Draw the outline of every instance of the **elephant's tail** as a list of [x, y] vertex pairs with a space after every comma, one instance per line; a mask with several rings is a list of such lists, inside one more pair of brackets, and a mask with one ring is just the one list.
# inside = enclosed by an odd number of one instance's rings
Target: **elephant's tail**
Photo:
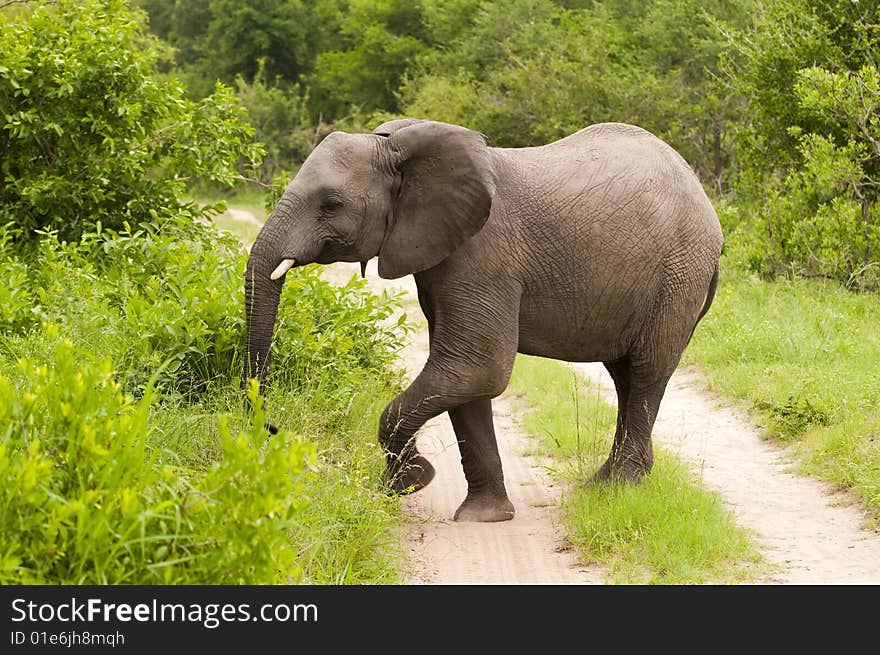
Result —
[[711, 278], [704, 303], [690, 334], [688, 341], [689, 342], [697, 326], [708, 311], [712, 304], [715, 296], [719, 275], [719, 265], [717, 262], [716, 265], [712, 278]]

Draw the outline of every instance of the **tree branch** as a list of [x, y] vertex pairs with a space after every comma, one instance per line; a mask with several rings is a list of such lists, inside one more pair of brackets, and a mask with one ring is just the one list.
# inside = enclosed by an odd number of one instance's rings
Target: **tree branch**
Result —
[[49, 4], [55, 3], [58, 0], [0, 0], [0, 10], [8, 6], [19, 3], [25, 3], [29, 2], [40, 1]]

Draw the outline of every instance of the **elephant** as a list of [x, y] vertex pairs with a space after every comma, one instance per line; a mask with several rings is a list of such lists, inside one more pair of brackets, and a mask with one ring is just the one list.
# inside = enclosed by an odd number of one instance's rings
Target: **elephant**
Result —
[[370, 133], [332, 132], [312, 151], [286, 189], [252, 245], [245, 272], [246, 348], [243, 376], [265, 382], [273, 329], [285, 274], [293, 267], [313, 263], [362, 262], [378, 257], [378, 274], [387, 280], [414, 275], [419, 304], [428, 324], [429, 355], [422, 371], [382, 412], [377, 430], [390, 492], [409, 493], [423, 489], [434, 477], [434, 467], [416, 448], [415, 434], [426, 421], [447, 411], [458, 442], [468, 492], [453, 517], [458, 521], [494, 522], [512, 519], [516, 511], [507, 494], [493, 423], [492, 400], [506, 389], [517, 352], [571, 362], [602, 362], [614, 381], [618, 403], [615, 433], [608, 458], [584, 484], [638, 483], [653, 468], [652, 429], [665, 388], [697, 326], [712, 303], [717, 284], [723, 237], [717, 214], [696, 175], [674, 148], [643, 128], [623, 123], [596, 123], [547, 145], [517, 148], [491, 147], [485, 134], [458, 125], [406, 117], [381, 124]]

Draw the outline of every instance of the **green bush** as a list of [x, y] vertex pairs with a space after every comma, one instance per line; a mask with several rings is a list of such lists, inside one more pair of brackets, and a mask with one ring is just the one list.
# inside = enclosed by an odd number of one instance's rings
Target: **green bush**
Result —
[[403, 345], [403, 336], [407, 330], [406, 316], [402, 313], [395, 324], [382, 327], [399, 301], [385, 292], [378, 296], [366, 292], [366, 282], [354, 276], [343, 286], [335, 287], [316, 275], [316, 269], [296, 269], [296, 274], [287, 278], [274, 339], [272, 361], [272, 380], [287, 388], [297, 389], [315, 384], [319, 379], [332, 375], [338, 380], [346, 380], [348, 371], [367, 371], [375, 373], [388, 370], [395, 361], [397, 352]]
[[253, 429], [233, 436], [223, 419], [219, 422], [220, 457], [205, 471], [179, 464], [173, 454], [150, 447], [154, 434], [148, 417], [154, 400], [152, 392], [135, 402], [113, 378], [113, 363], [78, 364], [79, 353], [55, 326], [45, 326], [47, 337], [55, 343], [46, 365], [19, 359], [17, 382], [0, 375], [0, 527], [5, 538], [0, 559], [0, 583], [137, 584], [168, 583], [287, 583], [299, 580], [298, 556], [289, 538], [303, 505], [302, 480], [315, 448], [284, 432], [266, 441], [260, 401], [253, 386], [250, 392], [257, 411]]
[[5, 332], [21, 330], [33, 324], [37, 318], [34, 309], [34, 299], [28, 279], [28, 269], [26, 265], [17, 259], [9, 255], [10, 243], [15, 232], [12, 225], [0, 225], [0, 275], [4, 281], [0, 288], [0, 334]]
[[732, 87], [741, 95], [745, 105], [737, 133], [744, 171], [737, 185], [753, 220], [745, 222], [733, 238], [741, 243], [741, 261], [767, 277], [781, 274], [831, 278], [859, 290], [880, 290], [880, 232], [877, 228], [878, 176], [880, 169], [880, 69], [876, 54], [880, 39], [876, 26], [880, 11], [876, 3], [820, 2], [813, 0], [758, 1], [750, 29], [728, 31], [725, 68]]
[[310, 269], [291, 272], [283, 298], [274, 355], [270, 418], [283, 429], [267, 441], [262, 401], [251, 382], [249, 412], [242, 400], [240, 377], [245, 330], [242, 276], [247, 255], [240, 243], [207, 224], [213, 208], [179, 200], [190, 177], [229, 183], [239, 164], [256, 154], [240, 105], [224, 86], [197, 104], [185, 98], [179, 84], [153, 76], [151, 43], [123, 1], [62, 2], [0, 11], [0, 175], [0, 275], [0, 505], [0, 583], [263, 583], [396, 581], [394, 532], [400, 509], [379, 483], [384, 456], [375, 441], [375, 425], [382, 407], [399, 389], [399, 374], [389, 368], [403, 335], [402, 323], [388, 322], [396, 299], [370, 295], [358, 279], [337, 290]]
[[773, 433], [783, 438], [799, 437], [814, 425], [828, 426], [831, 420], [827, 412], [816, 406], [807, 398], [796, 398], [791, 396], [784, 403], [778, 404], [771, 401], [764, 401], [756, 403], [756, 408], [768, 412], [772, 418], [772, 424], [770, 428]]
[[[397, 513], [379, 487], [382, 457], [375, 441], [375, 422], [382, 405], [396, 392], [398, 376], [388, 368], [403, 333], [395, 324], [383, 326], [394, 299], [366, 294], [359, 279], [337, 290], [308, 271], [297, 271], [286, 294], [272, 385], [273, 422], [310, 436], [307, 441], [291, 441], [290, 434], [265, 442], [262, 410], [248, 420], [238, 399], [238, 354], [243, 338], [238, 274], [219, 248], [212, 253], [209, 244], [218, 237], [193, 231], [188, 247], [152, 228], [136, 236], [102, 232], [72, 246], [49, 237], [39, 246], [40, 259], [26, 269], [23, 278], [37, 281], [34, 294], [43, 301], [36, 312], [60, 322], [3, 334], [0, 362], [0, 432], [3, 436], [0, 477], [3, 481], [4, 582], [290, 582], [302, 575], [312, 581], [337, 582], [394, 578], [381, 562], [394, 550], [387, 542]], [[157, 268], [164, 257], [165, 275], [219, 266], [209, 284], [161, 284]], [[275, 446], [282, 444], [293, 454], [316, 454], [302, 472]], [[225, 416], [242, 427], [244, 436], [231, 436]], [[167, 338], [160, 333], [165, 321], [172, 327]], [[232, 350], [218, 360], [224, 343]], [[214, 370], [207, 363], [223, 360]]]
[[[242, 276], [246, 254], [239, 243], [183, 215], [158, 217], [136, 230], [97, 230], [70, 244], [51, 234], [37, 244], [16, 244], [0, 237], [0, 261], [17, 274], [4, 286], [4, 325], [0, 335], [0, 479], [3, 483], [0, 532], [6, 537], [1, 551], [4, 582], [291, 582], [356, 582], [393, 581], [391, 535], [400, 511], [379, 485], [383, 457], [375, 441], [375, 425], [382, 407], [399, 389], [399, 374], [389, 368], [404, 333], [401, 323], [387, 323], [396, 299], [368, 294], [357, 277], [339, 289], [319, 278], [313, 268], [293, 271], [285, 291], [279, 324], [271, 389], [271, 420], [288, 432], [265, 443], [264, 413], [246, 416], [239, 389], [241, 352], [244, 341]], [[308, 467], [284, 458], [310, 455]]]
[[[0, 297], [7, 349], [19, 355], [27, 354], [29, 332], [41, 318], [58, 324], [69, 338], [87, 347], [96, 359], [109, 358], [118, 364], [118, 374], [126, 392], [139, 394], [153, 375], [158, 389], [191, 398], [215, 387], [238, 383], [245, 337], [243, 274], [247, 254], [234, 239], [193, 221], [193, 215], [185, 212], [175, 216], [156, 217], [152, 223], [118, 231], [101, 229], [84, 234], [78, 242], [68, 243], [51, 234], [29, 251], [30, 267], [21, 262], [8, 240], [0, 255], [9, 276]], [[338, 288], [324, 281], [313, 268], [293, 270], [285, 286], [273, 350], [273, 384], [298, 389], [332, 379], [332, 388], [345, 389], [354, 375], [386, 375], [405, 334], [404, 317], [395, 325], [384, 325], [398, 301], [389, 295], [376, 296], [365, 292], [365, 282], [356, 278]]]
[[121, 229], [125, 221], [134, 226], [149, 221], [152, 212], [186, 207], [180, 200], [188, 182], [196, 178], [231, 185], [242, 160], [256, 162], [261, 150], [251, 139], [253, 129], [244, 121], [244, 111], [229, 87], [217, 85], [213, 94], [196, 103], [187, 99], [182, 85], [171, 79], [161, 79], [153, 74], [156, 53], [144, 28], [123, 0], [60, 1], [0, 13], [0, 149], [4, 154], [0, 163], [0, 222], [15, 221], [25, 239], [35, 236], [34, 230], [55, 229], [65, 238], [76, 238], [100, 220], [107, 227]]

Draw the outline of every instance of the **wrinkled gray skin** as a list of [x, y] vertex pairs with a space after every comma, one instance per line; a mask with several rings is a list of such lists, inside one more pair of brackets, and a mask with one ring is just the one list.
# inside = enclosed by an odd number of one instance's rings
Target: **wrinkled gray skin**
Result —
[[602, 361], [615, 381], [619, 405], [616, 431], [610, 455], [590, 482], [639, 481], [653, 466], [651, 432], [665, 388], [692, 333], [714, 297], [723, 236], [715, 213], [695, 174], [672, 148], [639, 127], [613, 123], [594, 125], [543, 147], [508, 149], [487, 147], [484, 135], [450, 124], [406, 119], [388, 122], [369, 134], [331, 133], [309, 156], [255, 240], [246, 271], [248, 377], [263, 379], [283, 278], [272, 282], [270, 275], [283, 259], [294, 258], [297, 264], [377, 260], [381, 277], [391, 279], [414, 273], [420, 305], [429, 324], [430, 355], [420, 375], [383, 411], [377, 436], [386, 453], [389, 485], [398, 492], [419, 490], [431, 481], [435, 469], [416, 449], [414, 434], [428, 419], [447, 411], [458, 439], [468, 492], [454, 519], [495, 522], [512, 518], [515, 511], [507, 495], [493, 427], [491, 400], [507, 387], [516, 351], [565, 361]]

